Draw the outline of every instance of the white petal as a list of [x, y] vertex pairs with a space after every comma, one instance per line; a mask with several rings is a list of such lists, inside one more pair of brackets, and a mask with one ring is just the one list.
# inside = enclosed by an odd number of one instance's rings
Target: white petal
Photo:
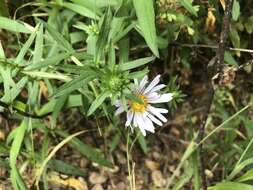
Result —
[[144, 137], [145, 135], [146, 137], [146, 132], [144, 128], [139, 127], [140, 130]]
[[133, 126], [136, 127], [137, 127], [138, 123], [137, 121], [138, 115], [136, 112], [133, 117]]
[[157, 117], [164, 122], [167, 122], [167, 119], [158, 111], [160, 110], [154, 107], [149, 105], [147, 109], [148, 109], [149, 112], [153, 114], [153, 115]]
[[153, 80], [144, 91], [144, 94], [148, 93], [150, 91], [159, 83], [160, 79], [160, 76], [162, 75], [157, 75], [159, 76], [156, 76]]
[[149, 131], [153, 133], [155, 132], [153, 123], [152, 122], [147, 116], [142, 115], [142, 118], [145, 124], [144, 127], [145, 125], [145, 130]]
[[156, 86], [150, 91], [150, 93], [158, 91], [164, 88], [165, 87], [167, 86], [163, 84], [160, 84]]
[[135, 114], [135, 119], [136, 117], [137, 124], [140, 130], [144, 137], [145, 135], [146, 137], [145, 124], [143, 120], [141, 115], [139, 114]]
[[121, 106], [116, 110], [115, 115], [118, 115], [124, 112], [124, 108], [125, 107]]
[[171, 101], [173, 97], [173, 93], [169, 93], [161, 95], [160, 96], [160, 97], [154, 100], [149, 101], [149, 103], [162, 103]]
[[148, 80], [148, 76], [146, 76], [148, 75], [144, 76], [140, 83], [138, 90], [140, 93], [143, 92], [144, 89], [146, 84], [147, 84]]
[[147, 96], [147, 101], [150, 102], [154, 101], [160, 98], [161, 95], [157, 94], [159, 93], [154, 92], [152, 93], [147, 94], [146, 98]]
[[127, 114], [127, 120], [125, 124], [125, 126], [130, 126], [133, 119], [133, 117], [134, 113], [132, 111], [128, 111]]
[[151, 114], [148, 114], [148, 117], [155, 123], [160, 126], [162, 126], [163, 125], [161, 121], [156, 118]]
[[155, 108], [158, 112], [163, 113], [168, 113], [168, 110], [163, 108]]

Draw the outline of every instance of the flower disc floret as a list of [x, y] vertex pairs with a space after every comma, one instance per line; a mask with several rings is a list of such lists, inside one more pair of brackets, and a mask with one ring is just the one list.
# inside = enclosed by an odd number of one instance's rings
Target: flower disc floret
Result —
[[148, 103], [147, 100], [146, 96], [140, 94], [135, 96], [137, 96], [137, 98], [138, 98], [143, 102], [139, 103], [141, 102], [131, 101], [129, 102], [130, 106], [132, 110], [132, 111], [136, 112], [140, 112], [142, 113], [146, 111]]

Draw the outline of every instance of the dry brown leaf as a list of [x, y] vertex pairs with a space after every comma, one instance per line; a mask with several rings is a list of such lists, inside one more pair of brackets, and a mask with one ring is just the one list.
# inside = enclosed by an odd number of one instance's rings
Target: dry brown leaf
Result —
[[220, 2], [223, 8], [224, 11], [225, 9], [225, 0], [220, 0]]
[[88, 190], [87, 184], [83, 178], [76, 179], [72, 177], [66, 179], [62, 179], [59, 174], [55, 172], [51, 172], [48, 176], [48, 181], [54, 184], [54, 185], [70, 187], [74, 188], [76, 190]]
[[6, 136], [4, 131], [2, 130], [0, 130], [0, 140], [5, 140]]
[[208, 33], [213, 33], [215, 30], [216, 17], [214, 16], [213, 11], [215, 9], [210, 8], [209, 7], [208, 12], [205, 24], [205, 31], [210, 32]]
[[106, 177], [101, 174], [100, 174], [96, 172], [92, 172], [90, 176], [89, 177], [89, 181], [93, 184], [102, 184], [108, 179]]
[[152, 180], [155, 186], [158, 187], [162, 187], [166, 184], [166, 180], [164, 179], [162, 174], [161, 171], [157, 170], [156, 170], [152, 172], [152, 177], [151, 175], [152, 179]]
[[126, 159], [125, 155], [120, 152], [117, 152], [116, 154], [117, 160], [119, 163], [123, 165], [127, 163], [127, 159]]
[[[171, 132], [175, 138], [179, 138], [180, 136], [180, 132], [177, 128], [173, 127], [171, 128]], [[177, 118], [176, 122], [177, 124], [181, 124], [183, 119], [184, 122], [184, 118], [180, 117], [182, 118], [177, 117], [176, 120]]]
[[125, 183], [121, 182], [120, 182], [116, 185], [115, 189], [118, 190], [126, 190], [126, 186]]
[[40, 81], [39, 83], [40, 87], [40, 91], [42, 95], [46, 98], [48, 97], [48, 89], [46, 85], [43, 81]]
[[159, 164], [151, 160], [146, 159], [145, 162], [146, 167], [152, 171], [157, 170], [159, 168]]
[[156, 160], [160, 160], [161, 158], [161, 154], [158, 152], [154, 151], [152, 154], [153, 158]]
[[103, 188], [101, 184], [97, 184], [93, 186], [91, 190], [103, 190]]
[[177, 152], [173, 150], [171, 152], [172, 156], [172, 160], [178, 160], [180, 158], [180, 154]]

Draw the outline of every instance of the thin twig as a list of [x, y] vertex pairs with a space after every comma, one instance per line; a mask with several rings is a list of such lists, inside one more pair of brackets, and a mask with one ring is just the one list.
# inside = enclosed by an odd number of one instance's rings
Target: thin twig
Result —
[[[215, 92], [212, 85], [212, 77], [216, 74], [221, 75], [224, 64], [224, 56], [226, 48], [226, 41], [227, 41], [230, 24], [231, 13], [232, 9], [233, 0], [226, 0], [225, 12], [224, 14], [222, 26], [222, 30], [220, 35], [219, 44], [217, 49], [216, 56], [208, 63], [209, 67], [207, 71], [209, 75], [207, 77], [208, 92], [206, 93], [208, 94], [206, 102], [206, 109], [205, 109], [201, 124], [199, 130], [199, 135], [197, 141], [198, 143], [202, 141], [204, 136], [206, 123], [207, 123], [207, 120], [211, 107], [213, 101], [214, 93]], [[200, 144], [199, 149], [200, 165], [200, 169], [202, 186], [203, 190], [207, 190], [207, 182], [205, 172], [205, 164], [203, 150], [203, 144]]]
[[[214, 49], [218, 49], [219, 47], [218, 45], [214, 45], [202, 44], [192, 44], [188, 43], [190, 44], [186, 43], [173, 43], [169, 45], [176, 46], [184, 47], [197, 48], [203, 48]], [[236, 51], [248, 53], [253, 53], [253, 49], [236, 48], [231, 47], [225, 47], [225, 50], [232, 51]]]

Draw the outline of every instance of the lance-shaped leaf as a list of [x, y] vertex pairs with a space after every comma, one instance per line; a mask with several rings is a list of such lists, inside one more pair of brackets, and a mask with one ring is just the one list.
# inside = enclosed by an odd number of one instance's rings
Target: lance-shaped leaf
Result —
[[57, 97], [66, 94], [68, 94], [75, 90], [80, 88], [92, 80], [96, 77], [96, 73], [93, 71], [86, 71], [88, 72], [84, 72], [79, 76], [61, 86], [56, 92], [54, 96]]
[[34, 29], [33, 27], [25, 23], [18, 21], [17, 21], [3, 17], [0, 16], [0, 29], [3, 29], [15, 32], [24, 33], [31, 33]]
[[88, 17], [94, 19], [98, 19], [99, 17], [94, 11], [90, 10], [87, 8], [83, 6], [72, 3], [68, 3], [66, 2], [62, 5], [65, 7], [83, 16]]
[[119, 65], [119, 70], [124, 71], [139, 67], [140, 66], [144, 65], [154, 60], [156, 58], [152, 56], [153, 57], [148, 57], [139, 59], [132, 61], [120, 64]]
[[88, 115], [87, 113], [88, 116], [92, 114], [104, 101], [107, 97], [109, 97], [111, 93], [108, 91], [106, 91], [104, 92], [97, 97], [93, 102], [88, 111]]
[[159, 55], [157, 43], [156, 29], [155, 24], [155, 17], [153, 4], [153, 0], [133, 0], [134, 6], [138, 20], [139, 25], [143, 36], [147, 44], [154, 54], [158, 57], [159, 57]]

